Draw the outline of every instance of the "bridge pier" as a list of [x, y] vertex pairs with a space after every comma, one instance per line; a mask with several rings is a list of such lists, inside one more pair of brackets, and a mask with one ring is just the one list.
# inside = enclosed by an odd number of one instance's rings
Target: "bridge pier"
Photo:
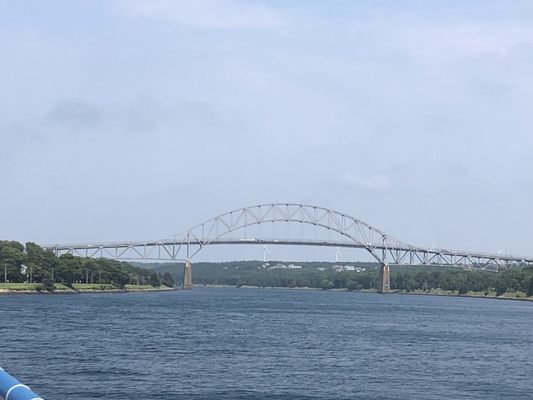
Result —
[[186, 260], [184, 265], [183, 286], [183, 290], [191, 290], [192, 288], [192, 265], [190, 261]]
[[384, 263], [381, 263], [379, 271], [378, 282], [378, 293], [386, 293], [390, 292], [390, 270], [388, 265]]

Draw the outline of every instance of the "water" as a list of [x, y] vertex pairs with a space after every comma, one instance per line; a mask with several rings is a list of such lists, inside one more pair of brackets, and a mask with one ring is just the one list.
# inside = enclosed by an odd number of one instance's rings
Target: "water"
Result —
[[327, 292], [244, 289], [196, 289], [189, 292], [38, 296], [0, 296], [0, 332], [2, 339], [0, 364], [48, 400], [125, 399], [494, 399], [530, 398], [533, 392], [533, 303], [479, 299]]

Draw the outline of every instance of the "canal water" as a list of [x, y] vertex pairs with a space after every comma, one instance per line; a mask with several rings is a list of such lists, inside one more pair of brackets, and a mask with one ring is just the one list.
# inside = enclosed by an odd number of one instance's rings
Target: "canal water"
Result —
[[2, 342], [0, 365], [33, 388], [47, 400], [124, 399], [491, 399], [524, 399], [533, 397], [533, 303], [466, 298], [255, 289], [206, 289], [178, 292], [77, 295], [25, 296], [0, 296], [0, 331]]

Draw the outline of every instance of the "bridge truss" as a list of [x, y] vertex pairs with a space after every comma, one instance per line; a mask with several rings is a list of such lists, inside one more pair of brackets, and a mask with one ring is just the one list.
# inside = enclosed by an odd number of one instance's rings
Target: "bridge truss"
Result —
[[[140, 242], [120, 242], [89, 244], [59, 244], [42, 246], [58, 255], [67, 254], [93, 258], [111, 258], [121, 260], [152, 260], [189, 261], [207, 246], [218, 245], [293, 245], [356, 248], [366, 250], [380, 263], [386, 265], [431, 265], [467, 267], [493, 271], [533, 264], [533, 257], [523, 257], [491, 253], [420, 247], [403, 242], [356, 218], [337, 211], [317, 206], [293, 203], [273, 203], [241, 208], [221, 214], [187, 230], [184, 234], [168, 239]], [[309, 228], [305, 235], [303, 228], [295, 235], [267, 235], [259, 228], [266, 225], [302, 226], [311, 227], [316, 236], [309, 235]], [[247, 229], [252, 227], [260, 227], [251, 232]], [[316, 238], [317, 229], [322, 234]]]

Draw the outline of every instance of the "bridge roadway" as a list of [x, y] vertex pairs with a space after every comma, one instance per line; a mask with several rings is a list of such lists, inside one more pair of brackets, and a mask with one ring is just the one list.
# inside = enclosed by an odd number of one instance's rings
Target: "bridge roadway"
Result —
[[389, 265], [411, 265], [415, 264], [426, 265], [459, 266], [468, 266], [484, 269], [497, 269], [497, 267], [510, 267], [523, 264], [533, 264], [533, 257], [520, 257], [491, 253], [418, 247], [389, 247], [378, 244], [362, 244], [351, 241], [334, 241], [307, 239], [242, 238], [220, 238], [206, 241], [193, 239], [185, 240], [165, 240], [142, 242], [113, 242], [89, 244], [85, 243], [54, 245], [44, 245], [45, 248], [54, 251], [56, 255], [71, 254], [82, 257], [97, 258], [111, 258], [119, 260], [180, 261], [186, 261], [186, 257], [179, 257], [186, 245], [202, 247], [209, 245], [287, 245], [367, 249], [369, 247], [382, 253], [385, 259], [390, 259]]
[[[191, 228], [182, 236], [178, 238], [143, 242], [129, 242], [64, 244], [48, 245], [42, 246], [58, 255], [67, 254], [95, 258], [110, 258], [122, 260], [168, 260], [184, 262], [184, 288], [192, 288], [191, 259], [206, 246], [213, 245], [289, 245], [357, 248], [367, 250], [380, 264], [379, 292], [387, 292], [390, 288], [390, 280], [389, 265], [425, 265], [456, 266], [496, 271], [503, 268], [519, 267], [533, 263], [533, 257], [523, 257], [494, 253], [429, 248], [414, 246], [399, 240], [362, 221], [343, 213], [322, 207], [295, 203], [271, 203], [236, 209], [219, 215]], [[307, 224], [328, 233], [327, 239], [286, 238], [241, 237], [233, 238], [229, 236], [242, 229], [263, 224], [283, 224], [288, 230], [291, 223], [301, 225]], [[341, 239], [332, 240], [328, 237], [332, 232], [337, 234]]]

